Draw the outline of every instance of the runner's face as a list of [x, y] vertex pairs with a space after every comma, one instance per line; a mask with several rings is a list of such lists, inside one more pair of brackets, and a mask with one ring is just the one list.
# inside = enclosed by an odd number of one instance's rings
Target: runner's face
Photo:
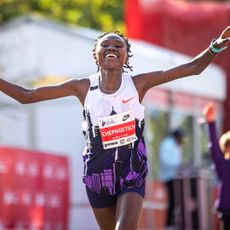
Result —
[[128, 56], [126, 44], [124, 40], [124, 39], [117, 35], [112, 33], [110, 33], [105, 36], [99, 40], [97, 45], [96, 48], [96, 59], [100, 68], [109, 69], [116, 69], [123, 70], [123, 67], [127, 60]]

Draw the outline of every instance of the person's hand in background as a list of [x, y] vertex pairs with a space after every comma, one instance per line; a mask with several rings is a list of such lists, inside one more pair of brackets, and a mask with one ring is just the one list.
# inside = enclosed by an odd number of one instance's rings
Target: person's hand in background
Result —
[[216, 109], [214, 105], [214, 103], [210, 102], [209, 103], [205, 105], [202, 111], [202, 113], [207, 121], [208, 122], [214, 122], [216, 119]]

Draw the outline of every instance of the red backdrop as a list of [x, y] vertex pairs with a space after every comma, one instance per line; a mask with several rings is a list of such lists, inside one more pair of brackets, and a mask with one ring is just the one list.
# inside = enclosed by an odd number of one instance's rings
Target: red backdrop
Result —
[[47, 229], [54, 230], [58, 229], [63, 230], [67, 229], [68, 221], [69, 189], [69, 172], [68, 159], [63, 156], [59, 156], [41, 152], [37, 152], [14, 148], [1, 147], [0, 150], [0, 228], [4, 226], [4, 229]]
[[[128, 37], [142, 39], [155, 44], [189, 55], [194, 56], [209, 45], [212, 39], [219, 35], [226, 26], [230, 24], [230, 3], [221, 3], [213, 2], [193, 3], [184, 1], [166, 0], [156, 0], [152, 1], [140, 0], [125, 0], [125, 17]], [[227, 72], [227, 98], [224, 104], [225, 111], [224, 116], [224, 123], [223, 125], [225, 130], [230, 130], [230, 120], [226, 114], [230, 114], [230, 48], [222, 53], [220, 58], [215, 58], [215, 63], [221, 66]]]

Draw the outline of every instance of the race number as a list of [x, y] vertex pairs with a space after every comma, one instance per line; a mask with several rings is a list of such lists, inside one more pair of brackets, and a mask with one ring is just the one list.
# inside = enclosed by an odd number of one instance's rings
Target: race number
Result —
[[103, 146], [104, 149], [108, 149], [125, 145], [129, 144], [137, 140], [136, 133], [136, 122], [133, 114], [132, 111], [128, 111], [121, 113], [117, 114], [106, 117], [101, 118], [98, 120]]

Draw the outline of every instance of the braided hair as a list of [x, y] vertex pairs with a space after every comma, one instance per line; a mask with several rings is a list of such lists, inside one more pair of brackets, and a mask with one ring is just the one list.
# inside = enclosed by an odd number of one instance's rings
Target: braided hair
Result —
[[[126, 51], [127, 49], [128, 58], [125, 64], [124, 63], [124, 68], [126, 68], [130, 70], [131, 71], [133, 71], [133, 67], [129, 65], [129, 58], [133, 56], [130, 47], [131, 49], [131, 44], [129, 42], [128, 38], [124, 36], [121, 32], [117, 31], [114, 31], [116, 32], [112, 32], [117, 35], [124, 40], [127, 48]], [[93, 51], [93, 55], [96, 61], [96, 59], [96, 48], [99, 40], [108, 34], [110, 34], [110, 32], [107, 32], [97, 37], [94, 47], [92, 51]], [[97, 62], [97, 60], [96, 63], [97, 67], [97, 71], [99, 71], [99, 66]]]

